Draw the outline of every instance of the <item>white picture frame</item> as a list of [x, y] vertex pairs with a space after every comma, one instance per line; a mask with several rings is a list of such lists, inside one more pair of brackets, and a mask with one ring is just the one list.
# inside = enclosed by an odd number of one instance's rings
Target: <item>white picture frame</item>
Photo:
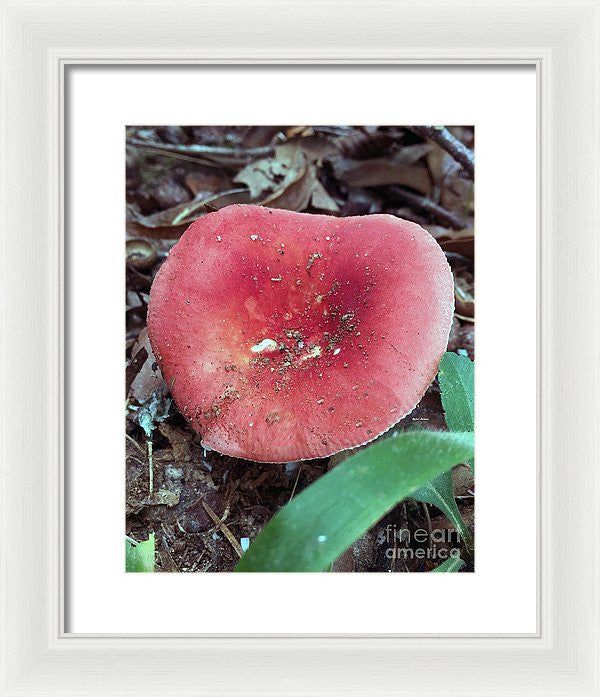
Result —
[[[599, 479], [596, 473], [599, 453], [599, 336], [598, 230], [600, 215], [600, 4], [599, 0], [535, 1], [485, 0], [475, 4], [462, 0], [407, 2], [236, 2], [154, 2], [93, 0], [77, 3], [43, 0], [33, 3], [2, 0], [2, 132], [1, 157], [3, 257], [0, 291], [4, 302], [4, 327], [0, 335], [3, 447], [1, 461], [1, 695], [128, 694], [262, 695], [373, 694], [600, 695], [599, 543], [600, 537]], [[64, 284], [63, 205], [63, 76], [67, 64], [90, 63], [283, 63], [529, 64], [537, 66], [540, 122], [539, 142], [540, 404], [540, 631], [534, 636], [458, 636], [284, 635], [271, 636], [75, 635], [64, 632], [63, 601], [64, 460], [63, 337]]]

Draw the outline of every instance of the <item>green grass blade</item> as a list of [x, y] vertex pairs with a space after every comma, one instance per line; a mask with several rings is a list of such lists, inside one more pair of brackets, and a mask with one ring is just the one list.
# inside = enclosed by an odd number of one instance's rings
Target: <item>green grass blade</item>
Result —
[[468, 357], [449, 352], [446, 352], [440, 363], [438, 378], [440, 386], [442, 403], [448, 428], [452, 431], [474, 431], [474, 364]]
[[473, 541], [470, 532], [463, 519], [457, 506], [454, 496], [452, 477], [451, 471], [447, 471], [419, 489], [411, 495], [412, 499], [418, 501], [434, 505], [448, 518], [460, 535], [465, 545], [469, 551], [473, 551]]
[[253, 542], [236, 567], [235, 571], [322, 571], [389, 510], [397, 503], [440, 474], [473, 455], [473, 433], [402, 432], [376, 443], [350, 457], [309, 486], [278, 512]]
[[[474, 364], [468, 357], [449, 352], [443, 356], [440, 366], [438, 376], [446, 422], [450, 431], [474, 431]], [[451, 473], [449, 470], [416, 491], [410, 496], [414, 500], [434, 505], [444, 513], [459, 533], [469, 551], [473, 551], [473, 540], [456, 504]]]
[[136, 545], [126, 538], [126, 572], [153, 572], [155, 560], [155, 537], [154, 533], [150, 533], [148, 540], [139, 542]]
[[445, 561], [440, 565], [430, 572], [457, 572], [464, 566], [465, 562], [459, 557], [451, 557]]

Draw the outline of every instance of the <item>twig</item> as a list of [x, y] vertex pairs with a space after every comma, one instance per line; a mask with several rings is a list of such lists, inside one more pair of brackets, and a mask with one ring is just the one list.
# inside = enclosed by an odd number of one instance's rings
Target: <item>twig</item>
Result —
[[[169, 564], [171, 568], [170, 571], [174, 568], [176, 572], [180, 573], [180, 569], [172, 556], [167, 543], [163, 535], [161, 535], [160, 538], [161, 544], [166, 555]], [[161, 556], [161, 562], [162, 560], [162, 554]], [[160, 556], [160, 550], [159, 553]]]
[[147, 442], [148, 455], [149, 475], [149, 495], [152, 496], [153, 490], [153, 447], [151, 439], [148, 439]]
[[126, 456], [126, 463], [130, 460], [132, 460], [143, 466], [145, 466], [146, 462], [142, 460], [133, 455], [129, 454], [127, 455]]
[[139, 451], [139, 452], [143, 454], [144, 452], [142, 446], [133, 439], [130, 435], [126, 433], [125, 435], [126, 439], [132, 443]]
[[274, 154], [274, 150], [272, 146], [264, 146], [251, 148], [212, 146], [198, 144], [186, 145], [180, 145], [164, 143], [157, 143], [133, 138], [128, 140], [127, 144], [131, 146], [163, 151], [182, 155], [212, 157], [230, 159], [268, 157]]
[[298, 470], [294, 485], [288, 502], [291, 501], [295, 493], [297, 486], [300, 474], [302, 468], [301, 464], [298, 469]]
[[390, 186], [386, 188], [390, 194], [397, 200], [414, 207], [428, 214], [442, 223], [449, 226], [454, 229], [464, 229], [466, 226], [466, 221], [436, 203], [428, 198], [408, 191], [398, 186]]
[[426, 126], [417, 126], [411, 127], [411, 130], [419, 136], [432, 140], [449, 153], [457, 162], [461, 164], [467, 173], [473, 178], [474, 174], [474, 153], [459, 140], [444, 126], [438, 126], [428, 125]]
[[202, 559], [206, 553], [206, 547], [202, 552], [199, 558], [195, 561], [190, 569], [191, 572], [195, 571]]
[[232, 546], [237, 555], [241, 558], [243, 554], [241, 546], [229, 529], [206, 502], [202, 501], [202, 504], [205, 510], [212, 519], [217, 527], [221, 530]]

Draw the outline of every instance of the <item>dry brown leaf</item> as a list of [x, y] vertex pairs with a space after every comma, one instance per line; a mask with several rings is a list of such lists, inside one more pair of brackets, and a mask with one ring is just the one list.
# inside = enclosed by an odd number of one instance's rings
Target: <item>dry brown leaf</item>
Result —
[[263, 194], [284, 188], [297, 179], [304, 171], [306, 164], [301, 152], [297, 149], [290, 151], [288, 147], [284, 153], [283, 147], [276, 150], [277, 156], [273, 158], [262, 159], [252, 163], [243, 168], [234, 179], [235, 183], [245, 184], [249, 189], [251, 198], [257, 199]]
[[470, 318], [475, 318], [474, 283], [463, 276], [455, 275], [454, 283], [455, 287], [455, 309], [458, 314]]
[[311, 162], [319, 163], [324, 159], [337, 154], [338, 150], [332, 140], [316, 135], [311, 135], [295, 139], [289, 142], [301, 148], [307, 157]]
[[340, 209], [337, 203], [329, 194], [318, 179], [315, 179], [313, 186], [311, 197], [311, 204], [314, 208], [334, 213], [338, 213]]
[[284, 129], [285, 135], [288, 139], [290, 139], [296, 136], [307, 136], [314, 135], [314, 128], [307, 126], [289, 126]]
[[243, 139], [243, 145], [247, 147], [258, 147], [270, 145], [281, 130], [281, 126], [250, 126], [246, 132]]
[[202, 196], [184, 204], [147, 216], [136, 215], [134, 219], [127, 222], [127, 231], [129, 235], [141, 235], [147, 237], [153, 237], [165, 239], [178, 239], [189, 224], [195, 220], [202, 217], [208, 212], [206, 208], [207, 204], [216, 210], [235, 203], [248, 203], [250, 199], [249, 192], [244, 188], [239, 187], [208, 196]]
[[200, 166], [192, 171], [187, 173], [185, 180], [186, 185], [192, 192], [196, 198], [200, 193], [204, 197], [219, 192], [227, 190], [231, 188], [231, 181], [224, 171], [206, 166]]
[[427, 143], [423, 143], [419, 144], [411, 145], [403, 147], [394, 154], [390, 159], [397, 164], [406, 165], [410, 165], [416, 163], [429, 153], [432, 146]]
[[159, 369], [149, 341], [147, 329], [145, 327], [140, 333], [131, 354], [134, 359], [140, 351], [145, 350], [147, 356], [141, 367], [132, 382], [129, 393], [133, 397], [141, 404], [145, 402], [155, 389], [165, 384], [160, 369]]
[[276, 147], [274, 157], [267, 158], [251, 163], [238, 173], [234, 181], [248, 186], [251, 196], [261, 205], [277, 208], [300, 211], [305, 209], [310, 201], [316, 179], [316, 170], [314, 165], [309, 162], [303, 151], [298, 145], [290, 143]]
[[262, 205], [273, 208], [280, 208], [297, 211], [302, 211], [307, 207], [311, 197], [316, 176], [316, 169], [313, 164], [309, 164], [299, 178], [290, 184], [287, 188], [276, 192], [259, 203]]
[[440, 203], [445, 208], [463, 218], [467, 218], [474, 210], [474, 184], [472, 180], [466, 179], [455, 175], [446, 178], [441, 193]]
[[394, 184], [409, 187], [426, 196], [431, 194], [431, 181], [428, 169], [423, 163], [418, 162], [428, 150], [429, 145], [416, 145], [401, 149], [392, 157], [385, 157], [363, 160], [351, 160], [344, 158], [338, 158], [332, 161], [336, 176], [350, 186], [364, 187], [389, 185]]
[[441, 248], [445, 251], [460, 254], [465, 257], [472, 260], [474, 259], [474, 238], [472, 235], [467, 237], [461, 237], [456, 239], [438, 240]]
[[191, 454], [189, 440], [189, 435], [175, 428], [166, 422], [161, 422], [158, 427], [162, 435], [166, 437], [170, 444], [173, 452], [173, 459], [177, 462], [189, 462], [191, 459]]
[[350, 133], [338, 137], [335, 142], [336, 147], [343, 156], [349, 159], [361, 160], [377, 158], [383, 156], [388, 156], [394, 144], [394, 138], [389, 133], [381, 132], [376, 128], [365, 127], [353, 129]]
[[473, 231], [472, 227], [467, 227], [459, 229], [453, 229], [440, 225], [430, 224], [426, 226], [428, 231], [438, 242], [443, 241], [464, 239], [473, 237]]
[[274, 156], [255, 161], [249, 164], [240, 171], [234, 179], [234, 182], [245, 184], [248, 188], [253, 199], [257, 199], [265, 195], [279, 194], [303, 176], [307, 167], [307, 159], [302, 150], [296, 144], [285, 144], [275, 148]]
[[432, 147], [426, 156], [428, 166], [430, 170], [433, 184], [432, 191], [432, 197], [434, 201], [439, 202], [443, 190], [447, 179], [457, 175], [461, 170], [461, 166], [445, 151], [439, 147]]

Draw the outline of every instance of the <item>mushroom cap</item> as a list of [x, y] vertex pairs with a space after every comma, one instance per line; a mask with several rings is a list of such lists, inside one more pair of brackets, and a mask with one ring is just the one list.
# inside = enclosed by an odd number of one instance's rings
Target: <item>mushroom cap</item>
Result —
[[148, 329], [152, 347], [179, 409], [201, 437], [204, 447], [235, 457], [262, 462], [285, 462], [326, 456], [374, 440], [414, 408], [435, 376], [448, 340], [454, 305], [453, 277], [445, 257], [437, 242], [420, 226], [387, 214], [341, 218], [247, 205], [231, 205], [194, 222], [181, 237], [156, 275], [150, 294]]

